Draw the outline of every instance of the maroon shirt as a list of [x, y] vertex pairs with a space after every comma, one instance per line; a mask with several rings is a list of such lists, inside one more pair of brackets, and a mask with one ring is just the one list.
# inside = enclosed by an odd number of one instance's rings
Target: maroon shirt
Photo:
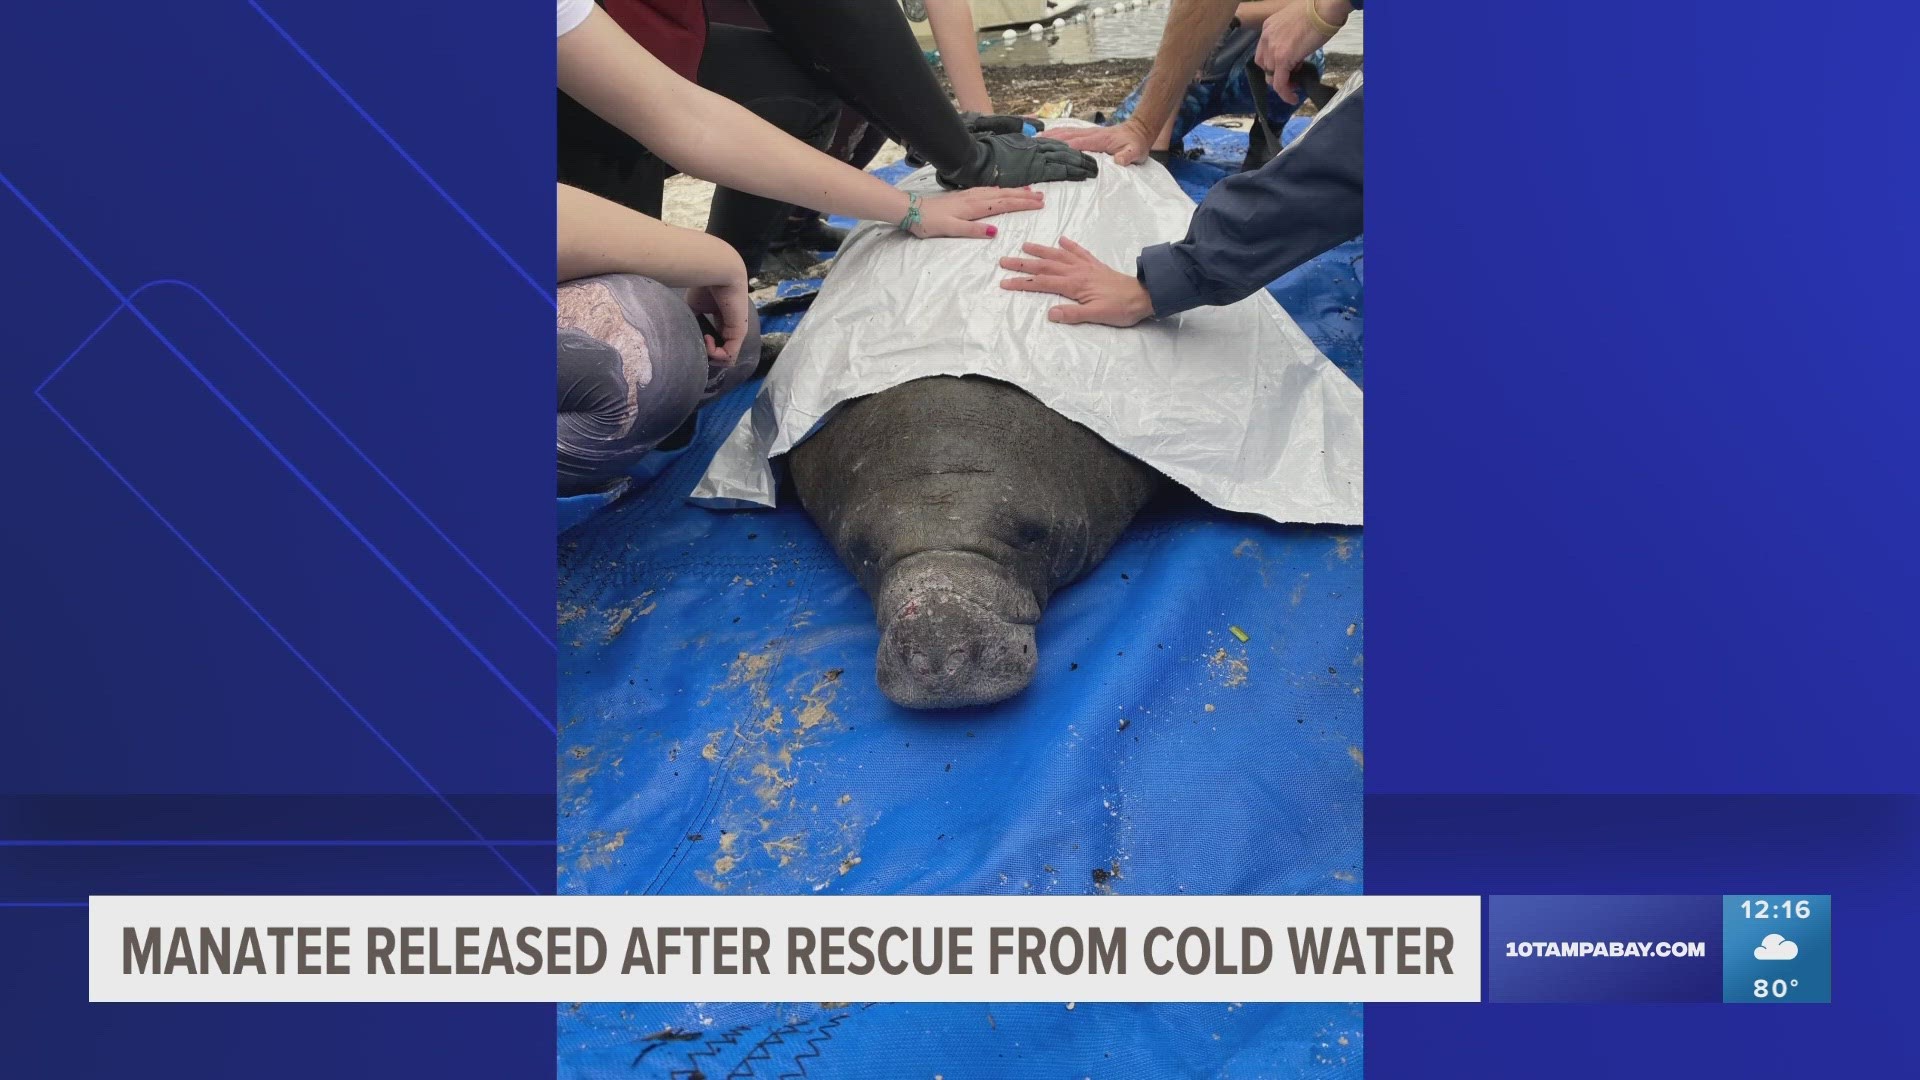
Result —
[[685, 79], [695, 82], [707, 34], [707, 20], [702, 0], [602, 0], [603, 8], [635, 41]]

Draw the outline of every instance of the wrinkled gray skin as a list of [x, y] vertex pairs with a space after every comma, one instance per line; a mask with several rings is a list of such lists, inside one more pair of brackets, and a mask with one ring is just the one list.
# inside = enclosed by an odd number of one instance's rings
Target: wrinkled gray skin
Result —
[[915, 380], [846, 405], [787, 455], [802, 503], [872, 598], [881, 635], [876, 667], [879, 687], [895, 703], [913, 708], [945, 708], [1001, 702], [1030, 683], [1038, 660], [1034, 629], [1051, 595], [1097, 565], [1160, 481], [1156, 473], [1011, 385], [977, 377], [940, 376]]

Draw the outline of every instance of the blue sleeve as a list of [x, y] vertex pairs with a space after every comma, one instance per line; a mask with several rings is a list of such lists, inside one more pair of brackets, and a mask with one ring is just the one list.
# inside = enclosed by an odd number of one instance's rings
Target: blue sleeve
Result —
[[1198, 207], [1183, 241], [1146, 248], [1139, 256], [1137, 274], [1150, 295], [1156, 317], [1165, 317], [1199, 306], [1230, 304], [1251, 295], [1289, 270], [1363, 232], [1363, 86], [1319, 117], [1297, 140], [1257, 171], [1237, 173], [1217, 183]]

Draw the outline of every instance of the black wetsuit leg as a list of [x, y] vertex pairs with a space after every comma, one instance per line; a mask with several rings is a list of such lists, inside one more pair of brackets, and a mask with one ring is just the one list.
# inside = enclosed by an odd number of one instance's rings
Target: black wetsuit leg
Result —
[[[841, 101], [765, 31], [715, 23], [709, 27], [709, 38], [699, 71], [701, 85], [741, 104], [776, 127], [823, 151], [830, 145], [841, 114]], [[788, 217], [790, 205], [721, 187], [715, 196], [707, 230], [738, 249], [752, 276]]]

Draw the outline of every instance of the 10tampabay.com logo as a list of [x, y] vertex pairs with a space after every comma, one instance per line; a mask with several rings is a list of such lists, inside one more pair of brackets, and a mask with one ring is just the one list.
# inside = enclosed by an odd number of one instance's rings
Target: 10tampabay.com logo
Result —
[[1488, 899], [1488, 1000], [1500, 1002], [1636, 1002], [1825, 1003], [1831, 1001], [1831, 898], [1823, 894], [1722, 895], [1718, 896], [1493, 896]]

